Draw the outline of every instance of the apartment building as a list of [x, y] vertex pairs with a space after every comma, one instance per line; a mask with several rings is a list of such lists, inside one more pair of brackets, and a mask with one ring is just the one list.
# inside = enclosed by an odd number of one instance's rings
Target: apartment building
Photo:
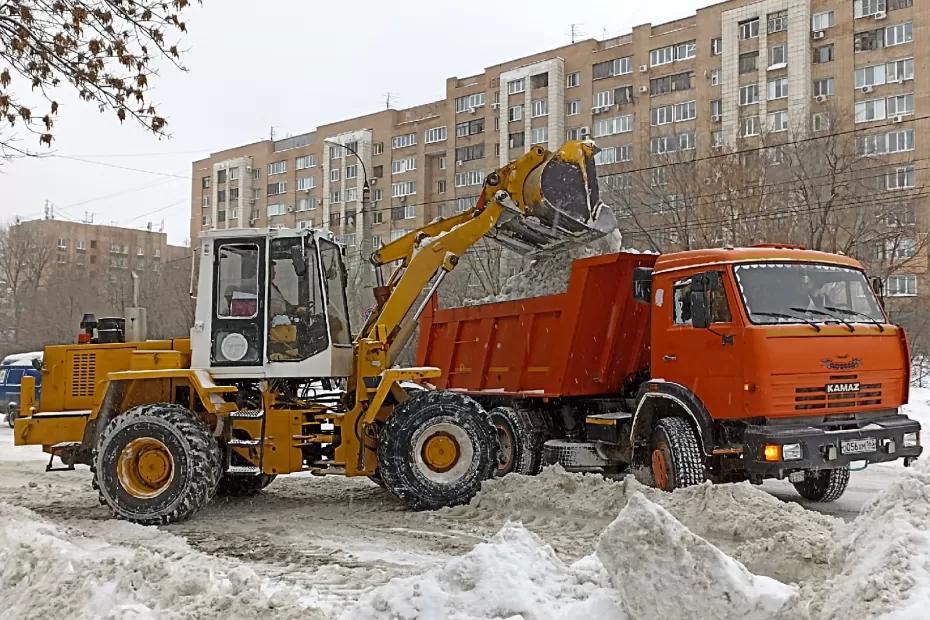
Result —
[[52, 267], [65, 273], [85, 272], [92, 278], [102, 274], [128, 273], [134, 271], [140, 274], [158, 272], [169, 262], [190, 257], [190, 247], [168, 245], [166, 233], [148, 230], [101, 225], [55, 219], [39, 219], [22, 222], [16, 225], [33, 232], [51, 247], [49, 263]]
[[[660, 156], [691, 151], [697, 159], [723, 151], [761, 147], [766, 137], [785, 132], [799, 138], [830, 129], [831, 115], [846, 118], [861, 138], [862, 152], [888, 168], [887, 190], [916, 187], [930, 141], [924, 116], [930, 113], [930, 46], [930, 11], [911, 0], [730, 0], [698, 10], [695, 15], [664, 24], [636, 26], [629, 34], [605, 40], [590, 39], [488, 67], [477, 75], [447, 78], [443, 100], [403, 109], [390, 109], [318, 127], [302, 135], [229, 148], [192, 163], [192, 239], [203, 229], [256, 226], [324, 227], [350, 246], [359, 242], [360, 214], [365, 197], [373, 243], [386, 242], [431, 219], [461, 211], [472, 205], [487, 172], [519, 157], [536, 143], [554, 149], [567, 139], [594, 138], [602, 149], [596, 159], [602, 186], [623, 191], [632, 172], [659, 168]], [[915, 296], [926, 264], [888, 277], [889, 295]], [[916, 225], [925, 231], [930, 220], [925, 198], [908, 197]]]

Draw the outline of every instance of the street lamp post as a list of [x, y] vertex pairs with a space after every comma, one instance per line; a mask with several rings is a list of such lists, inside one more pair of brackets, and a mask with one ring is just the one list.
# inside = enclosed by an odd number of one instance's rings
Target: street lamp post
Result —
[[367, 288], [374, 286], [369, 276], [372, 269], [365, 269], [364, 264], [370, 264], [368, 253], [366, 254], [365, 247], [370, 237], [367, 206], [370, 198], [370, 187], [367, 166], [356, 150], [345, 144], [325, 139], [324, 143], [343, 148], [351, 154], [355, 156], [362, 168], [363, 174], [362, 199], [361, 200], [362, 206], [357, 215], [358, 219], [357, 226], [359, 233], [358, 245], [359, 249], [360, 269], [363, 274], [362, 279], [362, 287]]

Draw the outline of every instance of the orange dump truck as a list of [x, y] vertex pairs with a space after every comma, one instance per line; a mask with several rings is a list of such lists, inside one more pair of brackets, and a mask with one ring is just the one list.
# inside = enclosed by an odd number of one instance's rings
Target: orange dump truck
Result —
[[439, 367], [443, 374], [432, 382], [439, 388], [463, 391], [487, 408], [501, 438], [500, 472], [536, 473], [544, 463], [560, 463], [571, 470], [632, 470], [643, 480], [665, 490], [702, 482], [788, 478], [803, 497], [818, 501], [835, 501], [848, 486], [850, 465], [902, 460], [908, 466], [921, 454], [919, 424], [899, 411], [908, 398], [909, 356], [905, 331], [890, 322], [860, 263], [848, 257], [788, 247], [763, 246], [748, 248], [699, 250], [662, 255], [619, 253], [578, 260], [573, 265], [566, 291], [561, 294], [449, 309], [429, 306], [422, 316], [417, 364]]

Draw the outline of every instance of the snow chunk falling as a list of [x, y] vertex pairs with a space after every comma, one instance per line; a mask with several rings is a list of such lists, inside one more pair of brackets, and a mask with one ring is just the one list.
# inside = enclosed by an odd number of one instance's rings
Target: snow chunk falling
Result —
[[752, 574], [740, 563], [689, 530], [663, 508], [640, 493], [634, 493], [613, 523], [602, 534], [597, 547], [597, 553], [624, 602], [625, 609], [631, 617], [679, 618], [691, 616], [705, 618], [740, 618], [746, 620], [791, 617], [797, 613], [798, 594], [797, 589], [770, 578]]

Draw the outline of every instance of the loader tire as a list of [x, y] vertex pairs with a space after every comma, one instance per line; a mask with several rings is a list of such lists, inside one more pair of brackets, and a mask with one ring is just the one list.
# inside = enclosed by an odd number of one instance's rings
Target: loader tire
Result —
[[831, 502], [841, 498], [847, 487], [851, 476], [848, 468], [844, 467], [837, 469], [810, 471], [805, 471], [805, 479], [801, 482], [792, 483], [799, 494], [806, 499], [818, 502]]
[[691, 425], [685, 419], [674, 417], [661, 418], [655, 425], [650, 452], [650, 466], [653, 484], [656, 488], [667, 491], [699, 484], [706, 480], [705, 460], [697, 437]]
[[256, 495], [272, 483], [275, 479], [277, 475], [269, 474], [261, 474], [253, 476], [231, 475], [224, 473], [221, 477], [217, 488], [216, 495], [230, 497], [247, 497]]
[[194, 412], [175, 404], [154, 404], [136, 407], [110, 420], [95, 448], [93, 458], [96, 481], [101, 500], [116, 517], [144, 525], [160, 525], [187, 519], [204, 507], [216, 492], [221, 472], [220, 450], [209, 428]]
[[412, 508], [429, 510], [466, 503], [479, 491], [482, 483], [493, 475], [498, 463], [499, 443], [497, 433], [486, 413], [477, 402], [465, 395], [442, 391], [425, 391], [412, 397], [397, 407], [386, 421], [380, 434], [378, 450], [380, 476], [388, 489]]
[[503, 476], [509, 473], [517, 473], [527, 475], [537, 475], [542, 469], [542, 446], [546, 439], [546, 426], [544, 421], [539, 419], [539, 415], [531, 411], [509, 407], [497, 407], [487, 413], [497, 431], [500, 445], [499, 458], [495, 476]]

